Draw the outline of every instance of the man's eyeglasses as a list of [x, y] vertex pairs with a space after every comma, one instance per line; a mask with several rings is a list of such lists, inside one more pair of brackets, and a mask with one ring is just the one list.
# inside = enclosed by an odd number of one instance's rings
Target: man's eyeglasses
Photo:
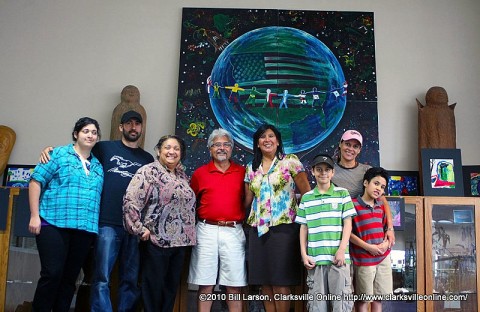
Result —
[[228, 142], [217, 142], [213, 144], [212, 143], [211, 147], [220, 148], [223, 146], [225, 148], [230, 148], [232, 147], [232, 143]]

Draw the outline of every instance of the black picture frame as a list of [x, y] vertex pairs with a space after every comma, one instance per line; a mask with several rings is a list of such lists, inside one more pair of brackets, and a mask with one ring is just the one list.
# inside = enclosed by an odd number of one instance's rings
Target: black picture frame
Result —
[[470, 165], [468, 166], [463, 166], [462, 168], [463, 174], [464, 192], [464, 196], [471, 197], [480, 197], [480, 165]]
[[396, 197], [386, 196], [392, 215], [392, 219], [393, 225], [395, 231], [403, 231], [405, 228], [405, 202], [404, 198], [400, 197]]
[[422, 149], [421, 152], [422, 168], [423, 192], [425, 196], [464, 196], [463, 173], [460, 149]]
[[36, 165], [27, 165], [11, 164], [7, 164], [3, 176], [3, 186], [10, 187], [19, 187], [28, 188], [29, 180], [30, 182], [30, 177]]
[[419, 171], [400, 171], [388, 170], [389, 178], [387, 185], [386, 195], [391, 196], [419, 196], [420, 192], [420, 186]]

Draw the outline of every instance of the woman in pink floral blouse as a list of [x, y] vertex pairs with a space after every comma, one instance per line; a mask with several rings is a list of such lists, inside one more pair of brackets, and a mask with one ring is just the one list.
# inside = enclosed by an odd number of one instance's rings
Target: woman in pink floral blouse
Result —
[[171, 134], [161, 138], [155, 148], [157, 155], [157, 161], [140, 168], [133, 177], [126, 191], [123, 205], [125, 229], [132, 234], [139, 236], [141, 241], [142, 277], [142, 295], [145, 312], [172, 311], [179, 282], [185, 254], [188, 247], [196, 244], [195, 219], [195, 194], [189, 185], [189, 181], [180, 163], [186, 153], [184, 140]]
[[295, 193], [296, 186], [301, 195], [310, 190], [306, 172], [298, 157], [293, 154], [285, 155], [283, 151], [283, 145], [280, 132], [272, 125], [262, 125], [255, 133], [253, 138], [254, 160], [247, 165], [245, 179], [245, 201], [246, 209], [251, 211], [246, 222], [251, 226], [249, 233], [249, 240], [248, 261], [249, 271], [248, 282], [252, 285], [262, 285], [262, 295], [268, 296], [268, 300], [264, 300], [264, 305], [267, 312], [272, 311], [282, 312], [290, 310], [290, 301], [278, 298], [278, 295], [285, 295], [284, 299], [291, 293], [290, 286], [300, 284], [301, 276], [300, 251], [299, 244], [299, 227], [294, 222], [298, 205]]

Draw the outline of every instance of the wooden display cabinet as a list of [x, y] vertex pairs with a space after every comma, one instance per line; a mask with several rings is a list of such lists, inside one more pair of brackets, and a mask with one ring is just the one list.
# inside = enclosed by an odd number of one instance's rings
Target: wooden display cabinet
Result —
[[424, 203], [425, 207], [425, 251], [426, 293], [437, 296], [436, 300], [426, 300], [426, 311], [477, 311], [480, 303], [478, 293], [480, 281], [480, 268], [478, 260], [479, 252], [476, 245], [480, 237], [480, 198], [462, 197], [425, 197]]
[[[391, 250], [393, 283], [394, 294], [414, 295], [425, 294], [424, 261], [424, 230], [423, 225], [424, 219], [423, 210], [423, 197], [412, 196], [410, 197], [403, 197], [405, 202], [405, 211], [400, 212], [404, 214], [404, 218], [403, 230], [395, 230], [396, 243]], [[383, 310], [392, 312], [425, 311], [425, 305], [424, 301], [406, 300], [397, 301], [382, 301]]]

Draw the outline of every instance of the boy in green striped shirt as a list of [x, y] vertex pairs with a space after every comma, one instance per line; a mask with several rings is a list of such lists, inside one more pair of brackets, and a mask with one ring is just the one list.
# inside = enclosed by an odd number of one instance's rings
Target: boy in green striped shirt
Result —
[[300, 232], [300, 244], [302, 260], [307, 272], [307, 285], [309, 289], [309, 300], [307, 304], [308, 311], [351, 311], [353, 307], [351, 295], [350, 258], [348, 248], [349, 240], [352, 227], [352, 217], [357, 214], [348, 192], [345, 188], [335, 186], [331, 181], [334, 174], [334, 162], [329, 155], [319, 154], [312, 160], [312, 171], [317, 183], [316, 187], [302, 196], [295, 221], [301, 225]]

